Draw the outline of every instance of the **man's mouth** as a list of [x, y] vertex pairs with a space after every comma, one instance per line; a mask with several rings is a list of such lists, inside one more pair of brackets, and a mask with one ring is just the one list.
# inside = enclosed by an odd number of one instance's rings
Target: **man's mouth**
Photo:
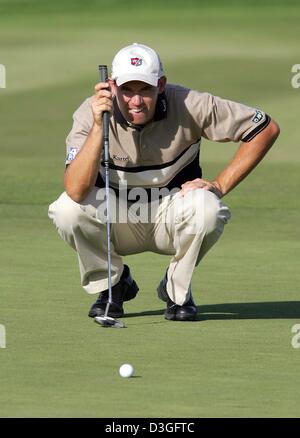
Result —
[[136, 114], [141, 113], [143, 110], [143, 108], [139, 108], [141, 109], [130, 109], [129, 111]]

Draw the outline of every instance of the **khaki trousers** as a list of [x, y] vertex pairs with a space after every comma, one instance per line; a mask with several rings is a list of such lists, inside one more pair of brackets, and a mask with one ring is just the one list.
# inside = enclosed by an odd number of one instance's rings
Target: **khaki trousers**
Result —
[[[216, 243], [223, 231], [224, 226], [230, 218], [229, 210], [214, 193], [202, 189], [198, 189], [189, 192], [182, 196], [178, 193], [163, 197], [159, 202], [141, 203], [137, 209], [137, 204], [114, 198], [111, 216], [111, 242], [112, 286], [118, 283], [123, 270], [122, 256], [150, 251], [172, 256], [168, 271], [167, 293], [177, 305], [183, 305], [190, 297], [190, 284], [194, 269], [212, 246]], [[107, 269], [107, 254], [106, 225], [103, 213], [105, 204], [102, 196], [99, 196], [99, 189], [95, 188], [90, 193], [86, 199], [79, 204], [73, 201], [65, 192], [54, 202], [49, 206], [49, 215], [63, 240], [76, 250], [78, 257], [82, 287], [90, 294], [98, 293], [108, 288]]]

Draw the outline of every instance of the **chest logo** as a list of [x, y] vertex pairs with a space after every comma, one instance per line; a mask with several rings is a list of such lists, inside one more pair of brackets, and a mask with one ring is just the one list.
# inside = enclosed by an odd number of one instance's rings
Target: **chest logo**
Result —
[[128, 156], [122, 157], [118, 156], [114, 154], [113, 157], [114, 160], [125, 162], [130, 160]]

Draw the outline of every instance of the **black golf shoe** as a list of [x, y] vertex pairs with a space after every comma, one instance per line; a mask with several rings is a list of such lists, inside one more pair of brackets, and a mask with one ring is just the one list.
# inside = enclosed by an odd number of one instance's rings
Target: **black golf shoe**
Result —
[[167, 279], [167, 271], [165, 275], [160, 283], [157, 289], [158, 297], [163, 301], [167, 303], [167, 307], [165, 313], [165, 319], [169, 320], [180, 321], [188, 321], [195, 320], [197, 316], [197, 308], [193, 300], [191, 290], [190, 291], [190, 299], [183, 305], [178, 305], [172, 301], [169, 297], [166, 289]]
[[170, 299], [168, 299], [167, 304], [167, 308], [164, 315], [165, 315], [165, 319], [169, 320], [180, 321], [191, 321], [196, 319], [197, 315], [197, 309], [194, 302], [192, 298], [190, 298], [188, 302], [181, 306], [176, 304]]
[[[112, 287], [112, 303], [109, 308], [108, 316], [115, 318], [122, 317], [124, 314], [123, 306], [123, 302], [131, 300], [136, 296], [139, 290], [138, 286], [131, 276], [129, 268], [127, 265], [124, 265], [124, 269], [121, 277], [119, 282]], [[101, 316], [105, 314], [106, 307], [108, 300], [108, 289], [99, 294], [97, 301], [93, 304], [89, 312], [88, 316], [93, 318], [97, 316]]]

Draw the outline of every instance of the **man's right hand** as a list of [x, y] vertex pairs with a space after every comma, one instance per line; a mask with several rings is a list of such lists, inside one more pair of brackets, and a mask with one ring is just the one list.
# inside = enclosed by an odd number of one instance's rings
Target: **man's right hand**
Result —
[[112, 94], [109, 89], [109, 83], [100, 82], [96, 84], [94, 96], [92, 97], [91, 104], [94, 120], [94, 121], [98, 126], [102, 126], [102, 122], [103, 112], [107, 111], [111, 113], [113, 104], [112, 101]]
[[64, 182], [65, 190], [74, 202], [80, 203], [88, 194], [95, 185], [99, 169], [99, 162], [101, 157], [103, 132], [102, 125], [103, 114], [105, 111], [112, 112], [112, 94], [109, 89], [109, 83], [101, 83], [101, 82], [95, 85], [95, 93], [91, 100], [91, 105], [94, 121], [94, 122], [84, 143], [79, 152], [67, 168], [64, 177]]

